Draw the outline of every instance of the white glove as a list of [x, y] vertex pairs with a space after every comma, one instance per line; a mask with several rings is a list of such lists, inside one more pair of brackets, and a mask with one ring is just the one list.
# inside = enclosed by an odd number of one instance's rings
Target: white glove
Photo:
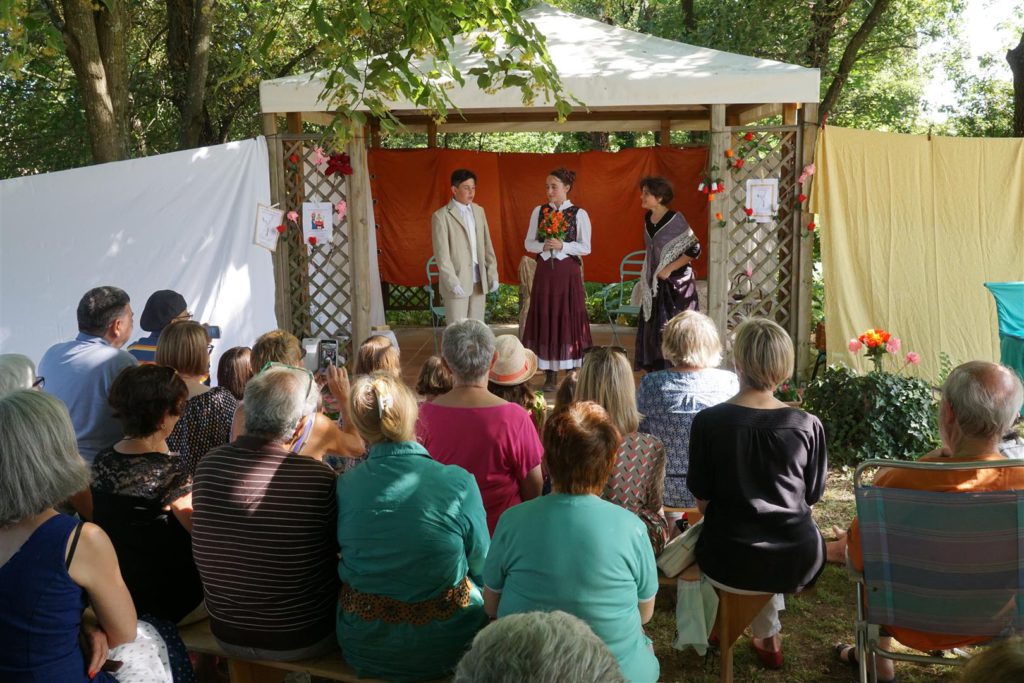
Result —
[[456, 284], [452, 289], [453, 295], [457, 298], [462, 298], [466, 297], [465, 291], [463, 289], [460, 284]]
[[494, 280], [489, 291], [494, 292], [498, 290], [499, 286], [499, 282], [498, 280]]

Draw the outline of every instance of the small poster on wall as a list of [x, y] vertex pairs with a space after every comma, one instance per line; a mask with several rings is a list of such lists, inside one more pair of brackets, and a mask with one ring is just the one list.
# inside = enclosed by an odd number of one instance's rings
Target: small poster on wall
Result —
[[280, 233], [278, 227], [283, 223], [284, 211], [260, 204], [258, 204], [257, 209], [255, 232], [255, 243], [271, 251], [275, 251]]
[[308, 243], [316, 245], [330, 245], [333, 240], [333, 226], [334, 206], [329, 202], [304, 202], [302, 213], [303, 240]]
[[746, 207], [754, 212], [750, 214], [757, 223], [767, 223], [773, 221], [778, 209], [778, 178], [768, 178], [766, 179], [748, 179], [746, 185]]

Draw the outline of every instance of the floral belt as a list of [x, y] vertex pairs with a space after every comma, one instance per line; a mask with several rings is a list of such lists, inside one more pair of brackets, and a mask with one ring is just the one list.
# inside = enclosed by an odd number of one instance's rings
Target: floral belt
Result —
[[446, 621], [471, 603], [472, 585], [467, 576], [456, 586], [451, 587], [436, 597], [418, 602], [406, 602], [385, 596], [357, 591], [346, 584], [342, 585], [340, 601], [341, 607], [345, 612], [353, 614], [366, 621], [381, 621], [388, 624], [407, 624], [422, 626], [435, 621]]

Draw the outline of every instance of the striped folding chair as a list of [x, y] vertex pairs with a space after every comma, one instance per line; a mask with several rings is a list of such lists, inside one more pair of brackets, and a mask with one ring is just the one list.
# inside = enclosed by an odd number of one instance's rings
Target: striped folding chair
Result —
[[929, 664], [964, 664], [967, 658], [941, 658], [883, 651], [878, 646], [880, 626], [902, 627], [924, 632], [970, 637], [1000, 638], [1024, 630], [1024, 491], [938, 492], [876, 487], [865, 482], [865, 471], [881, 468], [928, 470], [970, 470], [1024, 466], [1020, 460], [965, 463], [905, 462], [872, 459], [857, 466], [854, 482], [864, 564], [863, 573], [857, 576], [857, 605], [856, 644], [859, 655], [861, 682], [876, 681], [875, 657]]

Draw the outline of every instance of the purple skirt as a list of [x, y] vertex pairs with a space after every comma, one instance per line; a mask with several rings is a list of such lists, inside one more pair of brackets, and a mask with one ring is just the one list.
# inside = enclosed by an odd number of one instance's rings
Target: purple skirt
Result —
[[522, 344], [537, 355], [540, 368], [546, 370], [562, 370], [580, 366], [584, 350], [592, 345], [592, 341], [580, 266], [573, 258], [547, 260], [538, 259], [531, 295], [530, 306], [524, 329]]
[[650, 320], [644, 321], [642, 311], [638, 318], [635, 357], [635, 367], [646, 372], [653, 372], [671, 367], [671, 363], [663, 358], [661, 349], [662, 331], [666, 323], [683, 310], [698, 310], [698, 299], [696, 281], [690, 269], [685, 269], [689, 272], [682, 276], [673, 273], [668, 279], [660, 282], [657, 293], [653, 300]]

